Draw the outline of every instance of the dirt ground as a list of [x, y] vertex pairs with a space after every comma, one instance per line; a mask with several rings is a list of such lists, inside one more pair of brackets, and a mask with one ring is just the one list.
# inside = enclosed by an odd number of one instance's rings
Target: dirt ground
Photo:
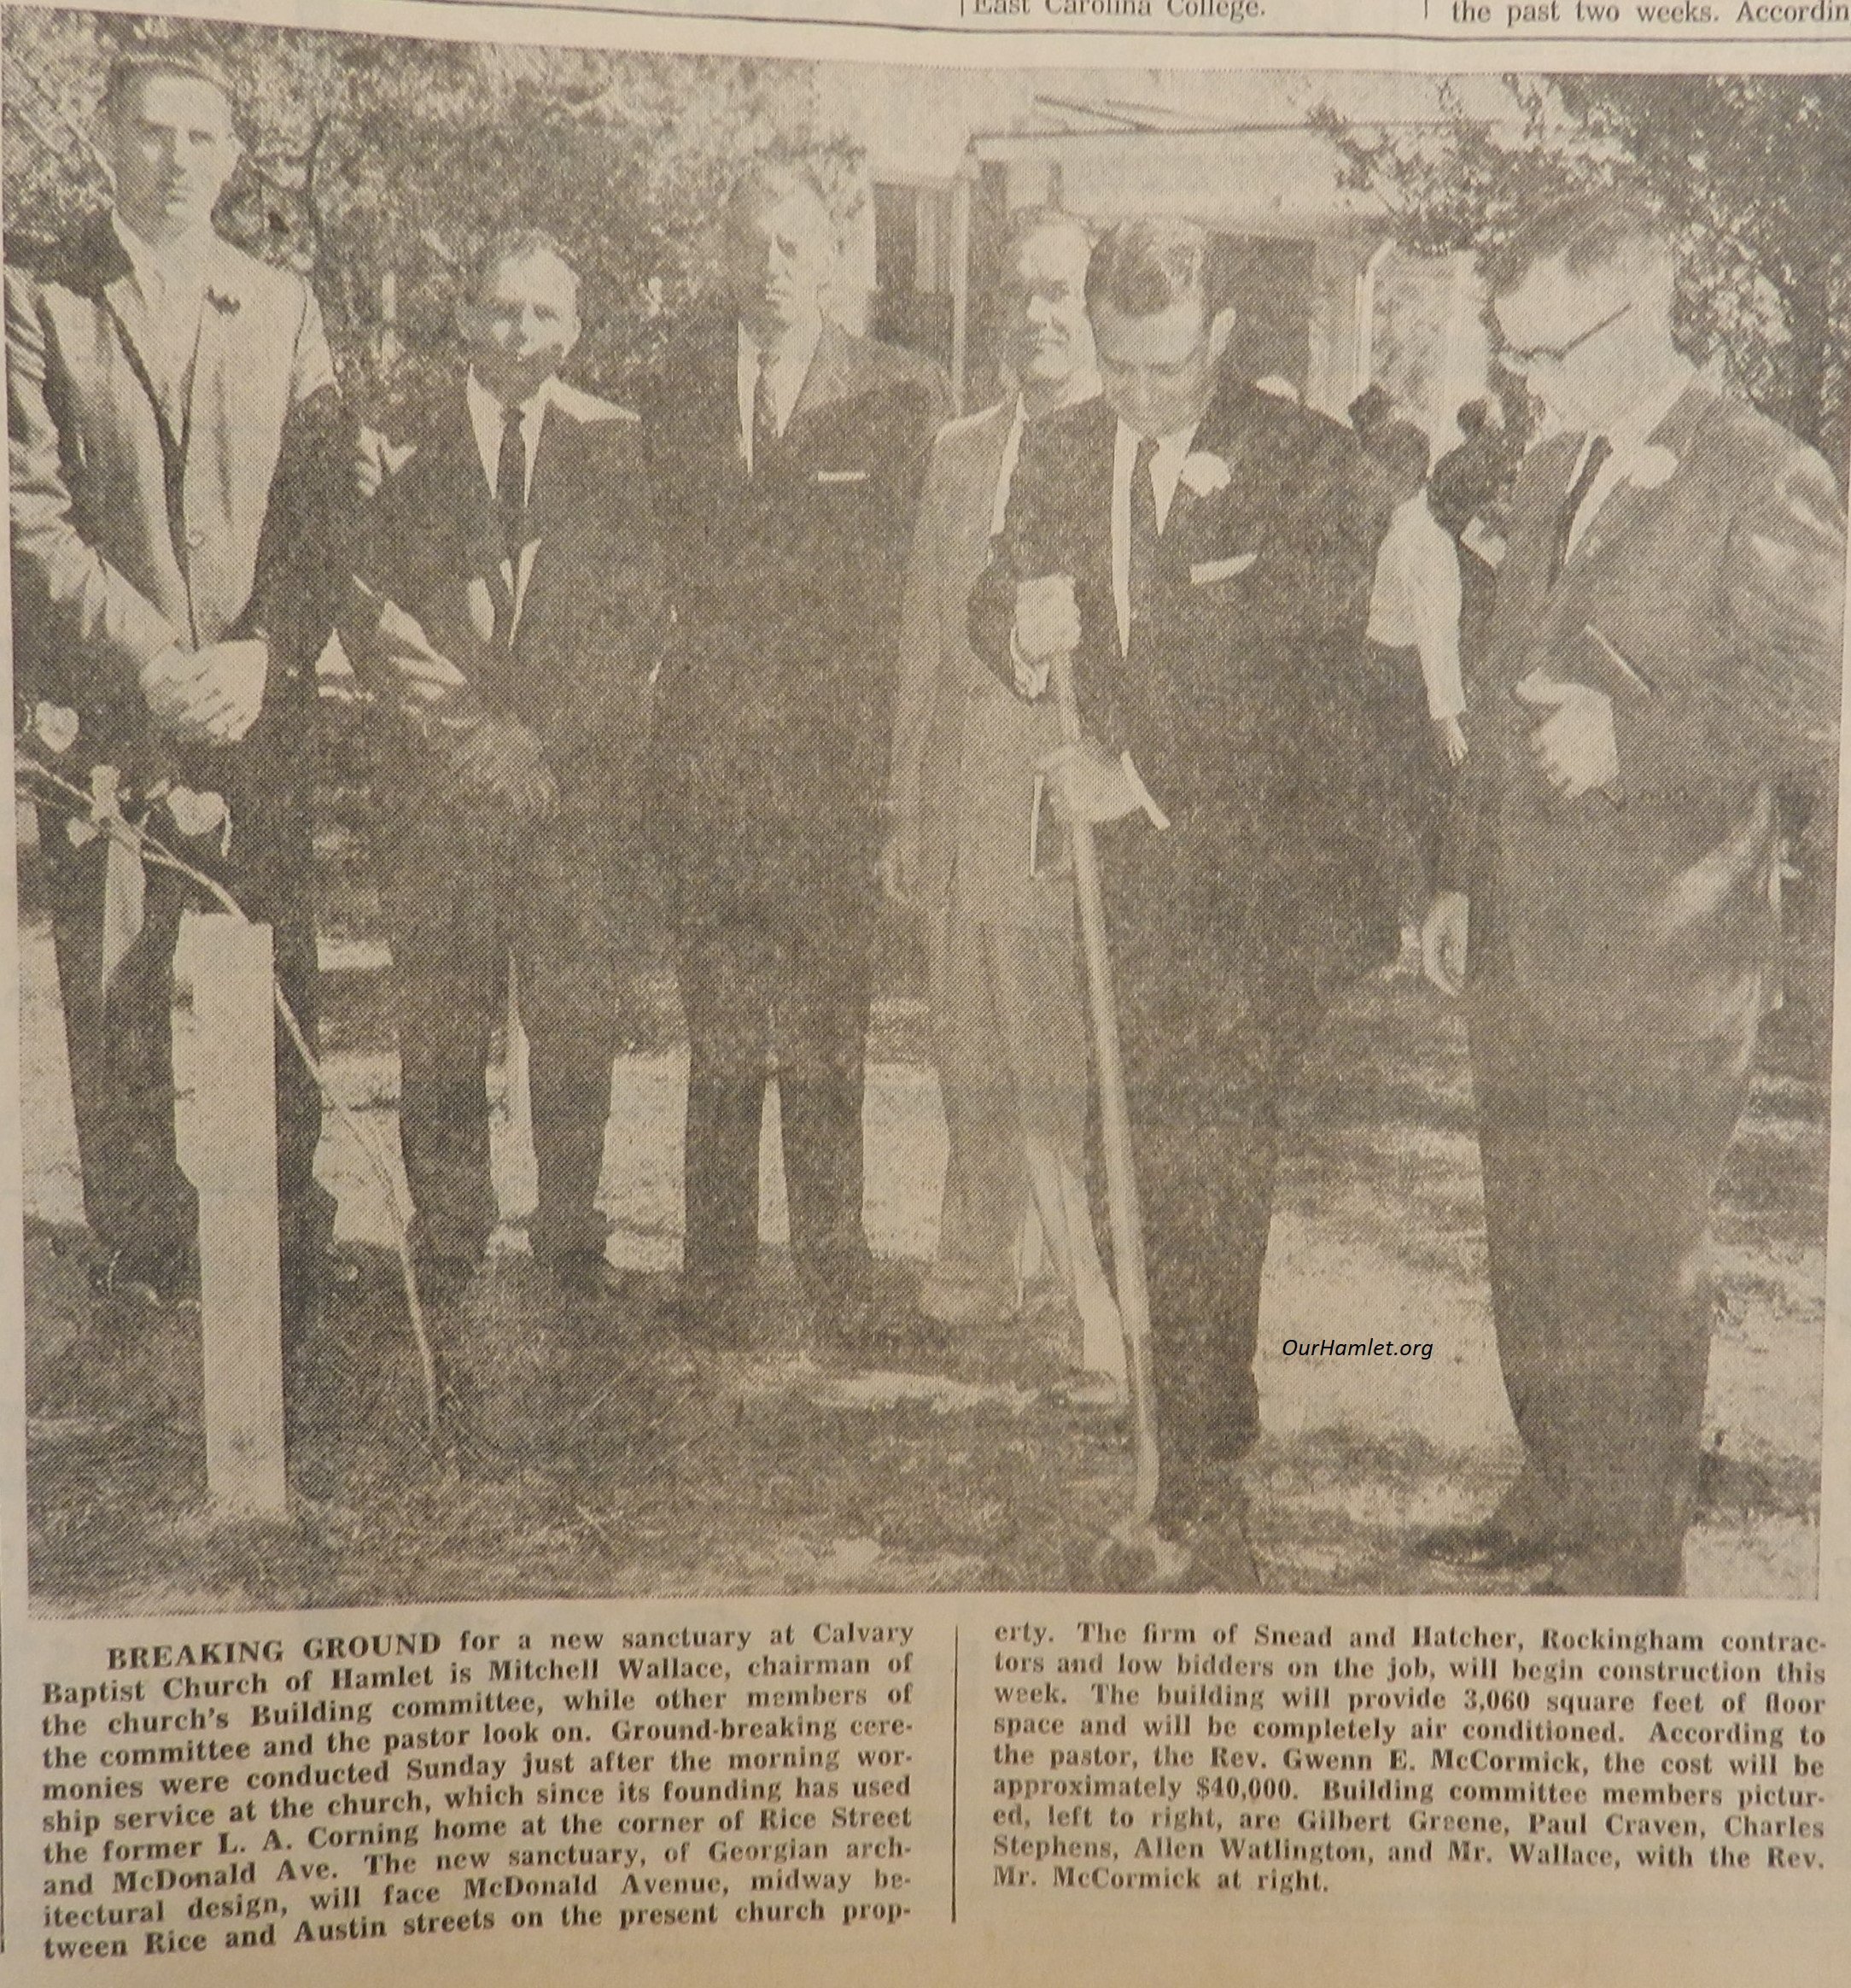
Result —
[[[720, 1350], [660, 1323], [654, 1304], [679, 1255], [679, 1115], [685, 1063], [660, 976], [639, 983], [634, 1051], [618, 1062], [602, 1201], [615, 1222], [610, 1256], [639, 1273], [635, 1303], [615, 1315], [575, 1316], [538, 1287], [519, 1225], [533, 1192], [531, 1162], [501, 1119], [496, 1169], [506, 1220], [491, 1268], [447, 1330], [479, 1440], [456, 1465], [433, 1465], [421, 1441], [418, 1389], [380, 1190], [343, 1131], [330, 1130], [321, 1161], [369, 1283], [326, 1321], [318, 1392], [326, 1408], [293, 1449], [291, 1518], [258, 1525], [214, 1517], [205, 1502], [197, 1318], [128, 1330], [94, 1314], [83, 1271], [78, 1177], [47, 930], [33, 919], [21, 934], [32, 1576], [35, 1607], [49, 1613], [116, 1615], [535, 1596], [1056, 1588], [1087, 1585], [1090, 1549], [1128, 1498], [1130, 1460], [1121, 1418], [1059, 1398], [1066, 1352], [1038, 1330], [908, 1348], [867, 1369], [808, 1343], [789, 1277], [774, 1143], [768, 1143], [762, 1321], [743, 1345]], [[1410, 1549], [1418, 1529], [1483, 1512], [1515, 1462], [1490, 1336], [1476, 1161], [1461, 1032], [1441, 1003], [1409, 983], [1368, 982], [1338, 1007], [1304, 1076], [1274, 1231], [1260, 1345], [1267, 1433], [1247, 1468], [1251, 1541], [1263, 1585], [1274, 1591], [1422, 1593], [1457, 1584]], [[1816, 1582], [1827, 1126], [1824, 1085], [1778, 1073], [1760, 1079], [1726, 1172], [1720, 1221], [1725, 1305], [1712, 1362], [1704, 1511], [1689, 1552], [1693, 1593], [1805, 1597]], [[882, 1002], [867, 1113], [869, 1232], [900, 1302], [931, 1251], [944, 1141], [916, 1002]], [[330, 1078], [378, 1139], [394, 1145], [395, 1076], [377, 944], [338, 934], [328, 943]], [[1432, 1342], [1430, 1360], [1284, 1357], [1284, 1340], [1360, 1334]], [[194, 1080], [183, 1029], [182, 1088]]]

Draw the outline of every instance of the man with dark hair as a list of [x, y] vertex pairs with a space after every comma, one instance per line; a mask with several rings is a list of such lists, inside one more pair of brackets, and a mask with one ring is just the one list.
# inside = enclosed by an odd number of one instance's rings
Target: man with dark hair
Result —
[[[272, 923], [280, 985], [312, 1038], [317, 968], [312, 901], [312, 812], [316, 658], [330, 629], [344, 557], [336, 540], [350, 492], [352, 446], [315, 298], [301, 278], [241, 254], [214, 232], [213, 212], [240, 155], [229, 88], [212, 61], [177, 42], [128, 54], [112, 70], [98, 124], [115, 203], [32, 273], [5, 272], [16, 680], [24, 696], [77, 716], [62, 766], [81, 786], [103, 782], [124, 807], [224, 881], [252, 918]], [[102, 1251], [96, 1281], [118, 1299], [144, 1304], [187, 1299], [196, 1291], [196, 1196], [176, 1160], [171, 1012], [174, 956], [188, 886], [107, 839], [76, 845], [61, 833], [45, 838], [87, 1219]], [[286, 1336], [295, 1353], [312, 1282], [328, 1265], [333, 1204], [311, 1173], [322, 1120], [318, 1090], [279, 1026], [276, 1051]]]
[[862, 1100], [877, 885], [902, 570], [931, 440], [949, 405], [943, 378], [930, 362], [848, 332], [823, 313], [836, 262], [836, 227], [820, 184], [803, 164], [773, 161], [749, 169], [727, 203], [726, 255], [732, 313], [671, 354], [660, 370], [645, 430], [663, 521], [674, 629], [658, 679], [652, 807], [689, 1038], [683, 1310], [695, 1323], [737, 1325], [758, 1246], [760, 1120], [774, 1048], [793, 1252], [809, 1302], [823, 1323], [852, 1334], [867, 1324], [869, 1256], [862, 1222]]
[[1155, 1338], [1162, 1462], [1159, 1522], [1182, 1534], [1239, 1504], [1230, 1471], [1260, 1432], [1253, 1361], [1282, 1102], [1334, 982], [1364, 962], [1374, 933], [1379, 811], [1358, 679], [1373, 561], [1385, 511], [1356, 441], [1338, 424], [1219, 373], [1235, 315], [1214, 298], [1208, 237], [1191, 221], [1124, 222], [1095, 249], [1086, 286], [1104, 397], [1028, 427], [996, 555], [971, 599], [972, 644], [1025, 697], [1044, 696], [1052, 656], [1071, 651], [1087, 742], [1051, 761], [1067, 810], [1099, 825]]
[[596, 1207], [618, 1032], [615, 933], [637, 905], [647, 688], [663, 625], [659, 556], [635, 415], [563, 383], [558, 375], [579, 338], [578, 278], [556, 243], [525, 231], [490, 243], [456, 313], [468, 365], [376, 502], [361, 588], [342, 634], [359, 670], [382, 692], [388, 882], [401, 1061], [400, 1142], [416, 1211], [418, 1271], [429, 1295], [453, 1299], [479, 1262], [497, 1220], [484, 1078], [492, 1030], [505, 1009], [511, 959], [531, 1049], [529, 1079], [539, 1192], [529, 1245], [571, 1298], [610, 1299], [621, 1282], [604, 1254], [609, 1225]]
[[1817, 455], [1697, 373], [1673, 342], [1673, 251], [1661, 224], [1632, 202], [1600, 192], [1557, 203], [1514, 237], [1487, 264], [1504, 364], [1526, 377], [1561, 424], [1519, 473], [1489, 646], [1483, 721], [1460, 786], [1424, 944], [1428, 976], [1467, 1000], [1480, 1121], [1493, 1313], [1507, 1390], [1523, 1446], [1523, 1467], [1489, 1520], [1430, 1538], [1434, 1552], [1482, 1568], [1544, 1568], [1541, 1593], [1675, 1594], [1696, 1496], [1714, 1295], [1708, 1270], [1709, 1198], [1749, 1082], [1760, 1020], [1779, 998], [1778, 781], [1831, 782], [1840, 694], [1844, 544], [1838, 489]]
[[1099, 1259], [1085, 1184], [1089, 1049], [1077, 973], [1073, 880], [1055, 822], [1037, 821], [1038, 760], [1060, 740], [1052, 708], [1020, 703], [970, 651], [966, 604], [1004, 511], [1026, 425], [1099, 392], [1083, 292], [1091, 237], [1077, 216], [1034, 209], [1013, 221], [999, 301], [1011, 396], [940, 431], [933, 453], [914, 540], [902, 614], [885, 879], [890, 896], [921, 912], [927, 938], [935, 1048], [949, 1142], [937, 1254], [919, 1301], [926, 1317], [953, 1329], [1000, 1325], [1019, 1309], [1021, 1233], [1031, 1204], [1041, 1227], [1062, 1307], [1081, 1329], [1066, 1351], [1095, 1371], [1123, 1368], [1118, 1323]]

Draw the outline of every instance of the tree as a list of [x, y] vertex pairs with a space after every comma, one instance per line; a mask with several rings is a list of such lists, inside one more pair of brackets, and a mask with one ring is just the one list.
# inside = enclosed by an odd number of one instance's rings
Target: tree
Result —
[[1351, 184], [1376, 190], [1396, 214], [1401, 239], [1422, 250], [1481, 249], [1501, 240], [1541, 200], [1588, 184], [1624, 184], [1655, 200], [1680, 235], [1682, 328], [1695, 356], [1719, 354], [1745, 394], [1843, 467], [1851, 409], [1851, 241], [1846, 225], [1851, 181], [1851, 78], [1693, 74], [1509, 78], [1511, 117], [1498, 122], [1453, 112], [1437, 126], [1409, 132], [1354, 125], [1326, 105], [1315, 118], [1345, 154]]
[[[820, 130], [810, 67], [798, 63], [514, 46], [190, 22], [188, 38], [207, 38], [237, 85], [247, 154], [219, 217], [229, 234], [254, 253], [307, 273], [321, 298], [344, 377], [363, 405], [417, 385], [434, 365], [447, 364], [455, 278], [486, 239], [507, 226], [537, 227], [556, 235], [581, 266], [587, 336], [574, 370], [595, 387], [618, 391], [714, 278], [711, 220], [727, 179], [747, 154], [772, 148], [813, 154], [848, 202], [857, 196], [859, 155], [844, 138]], [[177, 30], [154, 18], [15, 9], [4, 15], [5, 205], [14, 243], [56, 237], [107, 199], [106, 179], [89, 136], [107, 67], [119, 48], [156, 42]]]

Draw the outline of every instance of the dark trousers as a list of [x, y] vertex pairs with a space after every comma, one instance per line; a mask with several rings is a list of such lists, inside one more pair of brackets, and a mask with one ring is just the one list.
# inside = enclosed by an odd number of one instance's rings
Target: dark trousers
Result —
[[862, 1225], [863, 1173], [862, 1118], [874, 901], [871, 889], [758, 897], [727, 892], [717, 883], [709, 897], [685, 886], [676, 936], [676, 964], [691, 1049], [685, 1155], [686, 1231], [684, 1266], [690, 1278], [734, 1281], [750, 1270], [758, 1242], [760, 1128], [767, 1079], [775, 1057], [792, 1253], [812, 1301], [832, 1307], [855, 1296], [867, 1272], [867, 1248]]
[[1500, 1507], [1497, 1522], [1556, 1555], [1556, 1581], [1567, 1593], [1673, 1594], [1681, 1591], [1684, 1538], [1695, 1509], [1714, 1300], [1709, 1260], [1710, 1197], [1749, 1086], [1757, 1027], [1749, 1017], [1728, 1037], [1691, 1043], [1638, 1040], [1620, 1025], [1599, 1041], [1551, 1029], [1527, 1003], [1500, 963], [1473, 985], [1468, 1011], [1480, 1126], [1493, 1315], [1505, 1387], [1524, 1449], [1523, 1467]]
[[1423, 914], [1437, 867], [1453, 773], [1436, 739], [1417, 650], [1389, 648], [1372, 642], [1367, 645], [1366, 673], [1381, 791], [1391, 819], [1383, 824], [1384, 886], [1392, 899], [1389, 907], [1404, 929]]
[[[54, 939], [64, 1015], [86, 1221], [99, 1242], [131, 1268], [155, 1270], [176, 1260], [196, 1241], [198, 1196], [177, 1161], [172, 1020], [175, 948], [191, 886], [169, 871], [148, 868], [144, 926], [104, 992], [101, 981], [106, 845], [100, 840], [73, 849], [59, 816], [44, 815]], [[316, 1043], [318, 967], [313, 910], [311, 805], [307, 793], [280, 779], [253, 779], [231, 792], [232, 837], [228, 854], [205, 853], [248, 917], [272, 925], [277, 977], [312, 1048]], [[279, 1021], [275, 1031], [278, 1179], [286, 1315], [296, 1313], [303, 1276], [333, 1231], [333, 1200], [312, 1176], [323, 1122], [321, 1093]]]
[[1259, 1433], [1259, 1401], [1254, 1374], [1261, 1289], [1280, 1141], [1282, 1102], [1316, 1032], [1323, 1008], [1304, 950], [1287, 944], [1264, 909], [1241, 904], [1238, 873], [1162, 848], [1160, 834], [1136, 822], [1102, 833], [1108, 919], [1150, 1295], [1164, 1505], [1188, 1496], [1205, 1467], [1237, 1459]]
[[604, 1248], [609, 1226], [596, 1207], [618, 1038], [612, 873], [609, 827], [569, 811], [544, 824], [512, 828], [431, 806], [417, 810], [389, 857], [387, 905], [392, 935], [401, 1072], [400, 1137], [423, 1253], [473, 1261], [483, 1253], [499, 1217], [491, 1169], [487, 1070], [493, 1032], [505, 1012], [511, 959], [529, 1047], [529, 1085], [540, 1192], [529, 1237], [536, 1256]]

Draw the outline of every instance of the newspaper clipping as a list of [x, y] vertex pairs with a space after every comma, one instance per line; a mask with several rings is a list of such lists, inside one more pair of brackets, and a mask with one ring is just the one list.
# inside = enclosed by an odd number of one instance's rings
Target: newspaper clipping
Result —
[[217, 0], [160, 10], [4, 0], [0, 25], [15, 808], [0, 1231], [9, 1332], [0, 1401], [0, 1976], [33, 1983], [832, 1982], [1826, 1985], [1851, 1950], [1832, 1641], [1849, 1628], [1846, 1160], [1832, 1137], [1851, 372], [1851, 5], [1831, 0], [590, 0], [562, 6]]

